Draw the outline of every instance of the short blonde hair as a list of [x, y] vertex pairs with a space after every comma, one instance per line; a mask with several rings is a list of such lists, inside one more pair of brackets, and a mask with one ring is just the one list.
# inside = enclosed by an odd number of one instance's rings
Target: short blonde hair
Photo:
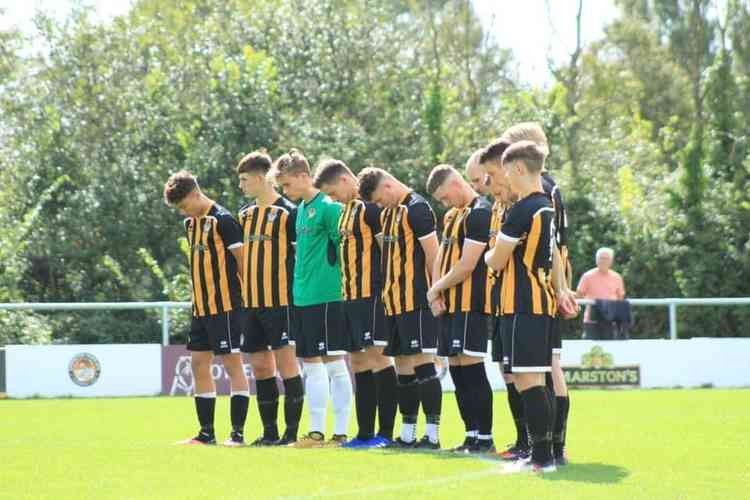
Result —
[[535, 122], [522, 122], [512, 126], [505, 131], [501, 137], [511, 144], [521, 141], [530, 141], [535, 143], [543, 152], [546, 158], [549, 153], [548, 141], [543, 129], [539, 123]]

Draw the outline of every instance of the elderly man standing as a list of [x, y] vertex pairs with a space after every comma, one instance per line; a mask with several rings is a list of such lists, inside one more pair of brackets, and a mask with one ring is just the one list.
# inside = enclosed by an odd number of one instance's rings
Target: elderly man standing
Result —
[[[578, 297], [595, 300], [599, 299], [615, 301], [623, 300], [625, 296], [624, 282], [620, 274], [611, 269], [614, 257], [614, 250], [604, 247], [597, 250], [596, 255], [596, 267], [584, 273], [579, 282], [576, 293]], [[614, 338], [614, 323], [597, 318], [591, 305], [587, 305], [584, 315], [584, 338], [591, 340], [610, 340]]]

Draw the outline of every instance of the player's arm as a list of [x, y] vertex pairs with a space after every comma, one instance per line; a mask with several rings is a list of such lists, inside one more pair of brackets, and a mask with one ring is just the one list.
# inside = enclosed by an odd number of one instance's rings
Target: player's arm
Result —
[[580, 308], [576, 301], [576, 294], [568, 287], [564, 272], [564, 266], [557, 244], [553, 245], [552, 266], [552, 282], [556, 297], [559, 311], [565, 319], [569, 319], [577, 316]]
[[[440, 268], [443, 257], [444, 247], [439, 244], [437, 252], [432, 269], [432, 274], [431, 272], [432, 279], [432, 283], [437, 283], [441, 278], [440, 274], [441, 272]], [[437, 294], [431, 297], [430, 293], [428, 291], [428, 301], [431, 302], [437, 298]]]
[[435, 298], [443, 291], [461, 283], [469, 277], [476, 267], [488, 243], [491, 218], [491, 211], [478, 209], [470, 212], [466, 220], [466, 233], [460, 259], [445, 275], [433, 281], [433, 285], [428, 294], [428, 300]]
[[497, 272], [503, 271], [514, 250], [518, 243], [518, 240], [511, 240], [505, 239], [498, 235], [495, 246], [485, 254], [485, 261], [488, 267]]
[[495, 271], [499, 272], [503, 270], [512, 256], [514, 250], [521, 240], [522, 236], [528, 233], [532, 220], [532, 215], [523, 204], [516, 203], [507, 214], [506, 220], [502, 224], [501, 230], [497, 233], [495, 246], [485, 254], [485, 261], [488, 266]]
[[297, 209], [295, 206], [289, 213], [287, 217], [286, 230], [287, 240], [290, 241], [293, 246], [296, 247], [296, 227]]
[[242, 228], [234, 217], [227, 215], [218, 217], [217, 225], [217, 229], [226, 247], [230, 251], [236, 262], [237, 268], [240, 278], [244, 275], [244, 265], [242, 252], [243, 242]]
[[381, 219], [383, 211], [381, 207], [373, 203], [365, 203], [365, 222], [370, 228], [382, 252], [383, 242], [382, 224]]
[[339, 224], [339, 220], [343, 211], [343, 207], [340, 203], [332, 202], [326, 206], [324, 221], [326, 226], [326, 230], [329, 238], [335, 244], [337, 248], [340, 240], [340, 235], [338, 226]]
[[240, 277], [244, 276], [244, 263], [242, 245], [238, 246], [240, 247], [236, 247], [229, 249], [236, 260], [237, 264], [238, 273]]
[[480, 259], [485, 248], [486, 244], [469, 240], [465, 240], [462, 251], [461, 259], [451, 268], [447, 274], [435, 281], [428, 293], [428, 301], [431, 302], [438, 297], [440, 293], [466, 280], [474, 270]]

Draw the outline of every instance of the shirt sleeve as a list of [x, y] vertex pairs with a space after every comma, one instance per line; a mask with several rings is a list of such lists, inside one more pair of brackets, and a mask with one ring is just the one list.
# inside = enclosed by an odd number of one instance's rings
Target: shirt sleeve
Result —
[[427, 203], [416, 203], [409, 206], [407, 210], [407, 215], [408, 221], [417, 237], [420, 239], [435, 232], [435, 216], [431, 209]]
[[332, 202], [327, 204], [324, 218], [325, 228], [329, 238], [331, 240], [337, 245], [338, 245], [340, 238], [338, 227], [339, 221], [343, 208], [340, 203]]
[[293, 243], [296, 242], [296, 220], [298, 211], [296, 207], [289, 211], [286, 223], [286, 229], [287, 237], [288, 241]]
[[479, 243], [487, 243], [489, 240], [489, 233], [491, 221], [491, 213], [489, 210], [479, 209], [473, 209], [468, 215], [466, 221], [466, 239]]
[[243, 245], [242, 231], [241, 227], [235, 218], [230, 215], [225, 215], [217, 217], [217, 229], [227, 249], [232, 249]]
[[522, 203], [516, 203], [509, 211], [498, 235], [498, 238], [514, 243], [519, 241], [522, 236], [529, 231], [531, 223], [531, 218]]
[[381, 219], [381, 215], [382, 209], [375, 204], [367, 203], [365, 206], [365, 212], [364, 216], [365, 222], [371, 229], [374, 235], [376, 235], [382, 232]]
[[567, 215], [562, 195], [559, 186], [555, 191], [555, 199], [556, 221], [555, 221], [557, 232], [557, 242], [559, 247], [567, 246]]

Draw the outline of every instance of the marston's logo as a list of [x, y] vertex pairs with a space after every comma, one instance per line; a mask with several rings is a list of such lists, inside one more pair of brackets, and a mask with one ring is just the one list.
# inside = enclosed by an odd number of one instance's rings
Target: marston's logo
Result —
[[78, 353], [71, 360], [68, 367], [68, 372], [71, 379], [76, 385], [84, 387], [92, 385], [98, 380], [101, 372], [101, 366], [98, 360], [94, 355], [87, 353]]
[[615, 366], [612, 354], [605, 352], [601, 346], [594, 346], [590, 351], [582, 356], [580, 366], [575, 367], [569, 366], [563, 368], [567, 385], [582, 387], [640, 387], [640, 369], [639, 365], [625, 366]]

